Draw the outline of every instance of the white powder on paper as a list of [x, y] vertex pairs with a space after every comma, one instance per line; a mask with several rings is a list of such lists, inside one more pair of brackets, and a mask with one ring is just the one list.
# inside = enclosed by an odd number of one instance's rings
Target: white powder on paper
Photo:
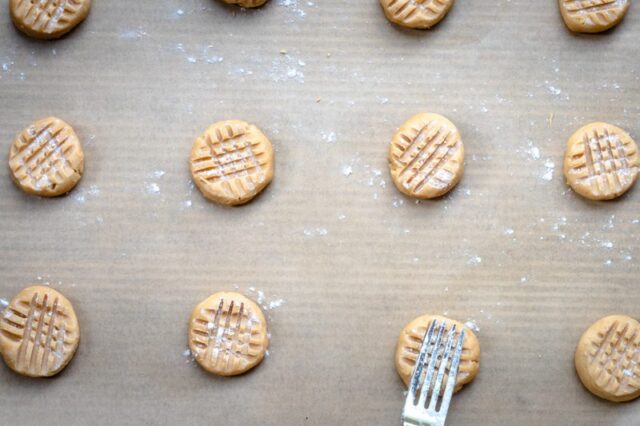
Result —
[[336, 133], [332, 131], [328, 132], [321, 132], [321, 136], [322, 140], [327, 142], [330, 143], [335, 143], [336, 141]]
[[133, 40], [133, 41], [142, 39], [143, 37], [147, 36], [147, 33], [140, 27], [137, 28], [123, 31], [119, 35], [120, 39], [127, 40]]
[[263, 310], [267, 311], [271, 311], [279, 308], [285, 305], [286, 301], [282, 298], [272, 298], [266, 295], [264, 291], [257, 289], [254, 287], [249, 287], [247, 292], [245, 292], [246, 295], [252, 298], [261, 306]]
[[328, 230], [325, 228], [308, 228], [303, 230], [303, 234], [308, 237], [323, 236], [329, 235], [328, 234]]
[[467, 262], [468, 265], [478, 265], [482, 263], [482, 258], [479, 256], [470, 256]]
[[155, 195], [160, 193], [160, 188], [158, 184], [154, 182], [148, 182], [146, 183], [145, 184], [145, 192], [148, 194]]
[[547, 159], [544, 164], [545, 170], [542, 175], [541, 178], [546, 181], [551, 181], [553, 178], [555, 168], [555, 164], [552, 160], [548, 159]]

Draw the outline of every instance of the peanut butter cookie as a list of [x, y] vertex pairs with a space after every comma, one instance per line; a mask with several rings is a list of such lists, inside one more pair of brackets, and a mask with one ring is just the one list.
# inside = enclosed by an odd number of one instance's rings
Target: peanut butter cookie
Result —
[[388, 20], [396, 24], [407, 28], [420, 29], [427, 29], [433, 27], [444, 18], [454, 3], [454, 0], [380, 0], [381, 5]]
[[579, 377], [584, 385], [589, 391], [603, 399], [616, 402], [630, 401], [640, 396], [640, 367], [638, 367], [640, 350], [640, 323], [634, 319], [623, 315], [613, 315], [602, 318], [588, 328], [579, 341], [575, 354], [575, 366]]
[[65, 194], [75, 187], [81, 178], [84, 170], [84, 155], [79, 139], [72, 127], [63, 121], [53, 117], [49, 117], [36, 122], [21, 132], [14, 141], [11, 147], [9, 157], [9, 165], [12, 177], [17, 186], [28, 193], [45, 197], [53, 197]]
[[264, 358], [269, 343], [266, 320], [258, 305], [241, 294], [230, 292], [221, 292], [214, 294], [199, 304], [193, 309], [189, 325], [189, 342], [190, 350], [201, 367], [210, 372], [222, 376], [232, 376], [242, 374], [258, 365]]
[[574, 191], [586, 198], [593, 200], [609, 200], [619, 197], [631, 188], [637, 179], [640, 165], [637, 146], [631, 137], [623, 130], [607, 123], [597, 122], [584, 126], [572, 135], [568, 141], [564, 164], [564, 174], [567, 182]]
[[401, 126], [394, 136], [389, 148], [388, 158], [391, 176], [394, 183], [398, 190], [409, 196], [421, 199], [429, 199], [439, 197], [445, 194], [455, 187], [462, 177], [464, 168], [464, 147], [459, 133], [454, 124], [441, 115], [429, 113], [421, 113], [411, 118]]
[[630, 6], [630, 0], [559, 0], [559, 5], [564, 22], [571, 31], [586, 33], [598, 33], [609, 29], [619, 24], [626, 14]]
[[244, 8], [254, 8], [259, 7], [265, 4], [268, 0], [223, 0], [224, 2], [228, 4], [237, 5]]
[[479, 369], [480, 352], [480, 348], [478, 340], [474, 333], [460, 322], [436, 315], [424, 315], [415, 319], [405, 326], [399, 337], [395, 357], [395, 362], [397, 371], [404, 383], [408, 386], [426, 331], [434, 320], [447, 322], [448, 328], [455, 324], [457, 330], [465, 330], [462, 352], [458, 373], [456, 381], [455, 392], [457, 392], [465, 385], [473, 381]]
[[91, 7], [91, 0], [10, 0], [10, 13], [15, 26], [23, 32], [32, 37], [42, 39], [54, 39], [62, 36], [70, 31], [84, 20], [88, 14]]
[[249, 202], [269, 184], [273, 177], [274, 165], [272, 145], [265, 135], [255, 126], [241, 120], [228, 120], [211, 125], [195, 142], [191, 151], [190, 166], [192, 177], [196, 185], [207, 199], [226, 205], [239, 205]]
[[45, 377], [54, 376], [64, 369], [73, 357], [78, 347], [80, 336], [78, 321], [72, 305], [69, 300], [56, 290], [41, 286], [34, 286], [23, 290], [13, 298], [0, 320], [0, 352], [6, 364], [13, 370], [20, 374], [33, 377]]

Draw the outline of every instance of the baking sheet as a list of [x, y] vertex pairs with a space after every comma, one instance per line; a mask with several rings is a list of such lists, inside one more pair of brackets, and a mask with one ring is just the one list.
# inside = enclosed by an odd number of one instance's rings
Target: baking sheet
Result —
[[[612, 32], [595, 36], [572, 35], [565, 29], [554, 1], [470, 0], [457, 2], [447, 18], [431, 32], [406, 31], [388, 24], [376, 1], [274, 0], [258, 11], [244, 11], [209, 0], [96, 0], [88, 20], [62, 41], [42, 42], [28, 39], [12, 28], [5, 0], [0, 2], [0, 146], [6, 153], [15, 134], [39, 117], [56, 115], [73, 125], [84, 143], [87, 173], [68, 197], [46, 201], [22, 194], [12, 185], [6, 167], [0, 167], [0, 296], [9, 299], [28, 283], [49, 283], [71, 298], [81, 321], [82, 342], [72, 364], [55, 380], [28, 380], [0, 367], [0, 423], [69, 425], [212, 424], [398, 424], [404, 394], [392, 362], [397, 334], [408, 321], [423, 313], [445, 314], [478, 327], [482, 351], [481, 369], [476, 381], [453, 399], [450, 425], [638, 424], [639, 403], [616, 405], [601, 401], [584, 390], [574, 372], [572, 358], [576, 341], [588, 324], [611, 312], [640, 317], [638, 287], [640, 193], [637, 188], [617, 202], [589, 204], [565, 188], [561, 169], [565, 141], [573, 131], [588, 121], [608, 120], [640, 138], [639, 63], [640, 12], [634, 3], [624, 22]], [[214, 121], [238, 117], [259, 125], [275, 144], [277, 165], [274, 183], [249, 206], [230, 210], [207, 202], [190, 183], [187, 160], [193, 139]], [[192, 307], [214, 291], [237, 289], [267, 305], [272, 339], [268, 359], [250, 374], [232, 379], [215, 378], [201, 371], [185, 354], [187, 320]], [[466, 174], [460, 185], [444, 199], [416, 204], [395, 191], [386, 168], [386, 148], [396, 127], [420, 110], [443, 113], [459, 126], [466, 148]]]

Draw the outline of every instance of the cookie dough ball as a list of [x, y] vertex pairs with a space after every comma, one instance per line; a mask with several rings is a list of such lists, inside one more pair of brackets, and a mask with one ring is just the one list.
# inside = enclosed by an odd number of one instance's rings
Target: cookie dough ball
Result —
[[637, 180], [640, 163], [636, 144], [630, 136], [623, 130], [613, 125], [601, 122], [596, 122], [584, 126], [572, 135], [568, 141], [564, 164], [564, 174], [567, 182], [575, 192], [588, 199], [595, 200], [610, 200], [620, 196], [630, 189]]
[[[446, 330], [448, 332], [451, 326], [455, 324], [457, 330], [465, 329], [465, 332], [459, 369], [456, 381], [455, 392], [457, 392], [465, 385], [471, 382], [476, 376], [479, 370], [480, 350], [479, 341], [475, 335], [470, 329], [460, 322], [436, 315], [424, 315], [415, 319], [405, 326], [401, 332], [398, 340], [395, 357], [395, 362], [397, 371], [404, 383], [408, 386], [426, 331], [434, 320], [439, 322], [446, 321], [448, 326]], [[444, 378], [446, 384], [446, 375]]]
[[196, 140], [192, 148], [190, 160], [190, 168], [193, 180], [198, 188], [207, 199], [221, 204], [233, 206], [247, 203], [262, 191], [273, 180], [274, 166], [274, 157], [272, 145], [265, 135], [255, 126], [244, 121], [236, 120], [229, 120], [213, 124]]
[[454, 3], [454, 0], [380, 0], [381, 5], [388, 20], [400, 26], [415, 29], [427, 29], [433, 27], [444, 18]]
[[80, 333], [77, 317], [69, 300], [56, 290], [42, 286], [34, 286], [23, 290], [13, 298], [0, 320], [0, 352], [7, 366], [19, 374], [32, 377], [47, 377], [56, 375], [64, 369], [73, 357], [79, 345]]
[[55, 39], [60, 37], [69, 32], [84, 20], [90, 11], [91, 5], [91, 0], [10, 0], [9, 4], [11, 17], [16, 27], [23, 32], [32, 37], [42, 39]]
[[588, 328], [580, 339], [575, 352], [575, 365], [578, 376], [586, 388], [595, 395], [607, 400], [617, 402], [630, 401], [640, 396], [640, 369], [637, 356], [640, 351], [640, 323], [634, 319], [624, 315], [613, 315], [602, 318]]
[[37, 121], [17, 135], [10, 149], [9, 160], [9, 165], [12, 178], [16, 185], [24, 191], [30, 194], [46, 197], [55, 197], [65, 194], [75, 187], [81, 178], [84, 170], [84, 155], [79, 139], [72, 127], [54, 116]]
[[212, 295], [196, 306], [192, 312], [189, 325], [189, 347], [199, 365], [206, 370], [214, 374], [222, 376], [233, 376], [242, 374], [255, 367], [263, 360], [269, 343], [266, 320], [262, 311], [257, 304], [239, 293], [229, 292], [220, 292]]
[[571, 31], [585, 33], [596, 33], [605, 31], [619, 24], [626, 14], [630, 6], [630, 0], [559, 0], [559, 5], [562, 17], [566, 25]]
[[458, 130], [454, 124], [446, 118], [440, 115], [431, 113], [420, 113], [411, 118], [400, 127], [394, 136], [389, 147], [388, 160], [392, 179], [397, 189], [408, 196], [420, 199], [430, 199], [442, 196], [456, 186], [462, 177], [464, 168], [464, 147]]
[[259, 7], [265, 4], [268, 0], [223, 0], [224, 2], [228, 4], [237, 5], [244, 8], [254, 8]]

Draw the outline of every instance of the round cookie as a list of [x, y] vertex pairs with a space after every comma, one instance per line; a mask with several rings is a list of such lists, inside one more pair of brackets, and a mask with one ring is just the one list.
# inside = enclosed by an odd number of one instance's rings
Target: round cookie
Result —
[[464, 169], [464, 147], [458, 131], [454, 124], [446, 118], [440, 115], [431, 113], [420, 113], [411, 118], [400, 127], [394, 136], [389, 147], [388, 158], [391, 176], [394, 183], [398, 190], [411, 197], [422, 199], [430, 199], [439, 197], [445, 194], [455, 187], [462, 177]]
[[91, 0], [10, 0], [9, 4], [11, 17], [16, 27], [23, 32], [32, 37], [42, 39], [54, 39], [62, 36], [70, 31], [84, 20], [88, 14], [91, 7]]
[[577, 373], [584, 386], [595, 395], [607, 400], [617, 402], [630, 401], [640, 396], [640, 369], [638, 365], [640, 352], [640, 323], [634, 319], [623, 315], [613, 315], [602, 318], [589, 327], [579, 340], [575, 354], [575, 365]]
[[454, 3], [454, 0], [380, 0], [380, 3], [388, 20], [400, 26], [415, 29], [427, 29], [433, 27], [444, 18]]
[[593, 200], [610, 200], [620, 196], [630, 189], [637, 179], [640, 166], [637, 145], [625, 131], [613, 125], [601, 122], [593, 122], [579, 129], [568, 140], [564, 163], [564, 174], [568, 184], [576, 192], [586, 198]]
[[44, 197], [53, 197], [65, 194], [75, 187], [81, 178], [84, 170], [84, 154], [79, 140], [72, 127], [63, 121], [54, 117], [48, 117], [38, 121], [22, 131], [15, 139], [10, 149], [9, 158], [9, 166], [13, 181], [25, 192]]
[[78, 321], [72, 305], [69, 300], [56, 290], [42, 286], [33, 286], [23, 290], [13, 298], [0, 320], [0, 352], [7, 366], [18, 373], [29, 377], [49, 377], [57, 374], [64, 369], [73, 357], [78, 347], [80, 336]]
[[199, 304], [193, 309], [189, 324], [189, 347], [195, 359], [202, 368], [214, 374], [222, 376], [232, 376], [242, 374], [258, 365], [264, 358], [269, 342], [266, 320], [261, 310], [257, 304], [239, 293], [229, 292], [220, 292], [212, 295]]
[[630, 0], [558, 0], [561, 14], [566, 25], [571, 31], [585, 33], [596, 33], [605, 31], [619, 24], [626, 14], [630, 6]]
[[224, 2], [228, 4], [237, 5], [244, 8], [254, 8], [259, 7], [265, 4], [268, 0], [223, 0]]
[[267, 186], [272, 181], [274, 169], [273, 148], [266, 136], [255, 126], [241, 120], [229, 120], [213, 124], [196, 140], [192, 148], [190, 159], [190, 168], [193, 180], [206, 199], [226, 205], [239, 205], [249, 202]]
[[480, 350], [478, 339], [470, 329], [460, 322], [436, 315], [423, 315], [408, 323], [401, 332], [398, 341], [395, 356], [395, 362], [397, 371], [405, 385], [409, 384], [416, 360], [421, 347], [424, 336], [431, 323], [435, 320], [439, 322], [446, 321], [449, 327], [455, 324], [457, 330], [465, 329], [465, 335], [463, 341], [463, 345], [458, 374], [456, 380], [455, 392], [458, 392], [465, 385], [471, 382], [476, 376], [479, 370]]

